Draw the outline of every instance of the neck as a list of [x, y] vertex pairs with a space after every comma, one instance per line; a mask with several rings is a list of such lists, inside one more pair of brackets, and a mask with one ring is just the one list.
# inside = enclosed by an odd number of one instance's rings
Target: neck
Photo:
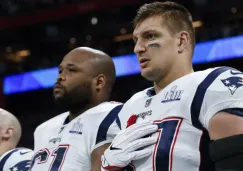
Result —
[[8, 151], [14, 148], [15, 147], [11, 147], [13, 146], [9, 144], [10, 145], [2, 144], [1, 143], [0, 150], [0, 156], [1, 156]]
[[174, 66], [169, 72], [165, 74], [165, 76], [160, 79], [159, 80], [154, 82], [154, 86], [156, 94], [158, 93], [172, 82], [175, 81], [175, 80], [180, 78], [193, 72], [194, 72], [191, 64], [186, 64], [180, 63], [182, 64], [177, 63], [180, 65], [174, 65]]
[[85, 105], [79, 105], [82, 107], [76, 107], [75, 109], [75, 107], [71, 109], [70, 108], [69, 121], [70, 121], [74, 119], [78, 116], [85, 112], [86, 111], [100, 104], [101, 103], [103, 102], [94, 102], [96, 103], [91, 103], [84, 106]]

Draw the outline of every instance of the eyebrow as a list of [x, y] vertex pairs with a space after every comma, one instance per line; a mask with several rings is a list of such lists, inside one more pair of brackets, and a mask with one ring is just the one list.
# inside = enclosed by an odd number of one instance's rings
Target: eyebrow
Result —
[[158, 31], [154, 29], [150, 29], [146, 30], [140, 34], [147, 34], [152, 32], [156, 32], [157, 34]]
[[[158, 33], [158, 31], [154, 29], [150, 29], [146, 30], [139, 34], [140, 35], [145, 35], [149, 33], [154, 32]], [[133, 39], [137, 39], [137, 37], [135, 36], [133, 36]]]
[[[70, 67], [75, 66], [76, 68], [76, 65], [74, 64], [67, 64], [67, 66], [72, 66]], [[60, 65], [59, 64], [58, 69], [61, 69], [63, 67]]]

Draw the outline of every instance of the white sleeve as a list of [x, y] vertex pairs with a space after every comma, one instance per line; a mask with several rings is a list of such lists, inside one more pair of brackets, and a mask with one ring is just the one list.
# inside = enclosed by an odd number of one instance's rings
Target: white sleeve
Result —
[[110, 143], [111, 143], [114, 138], [120, 130], [120, 121], [118, 117], [118, 115], [123, 106], [124, 105], [118, 105], [112, 109], [106, 116], [102, 121], [99, 126], [98, 129], [96, 136], [95, 142], [93, 148], [90, 150], [92, 151], [97, 148], [105, 144]]
[[5, 156], [6, 158], [6, 159], [3, 170], [1, 171], [28, 171], [30, 166], [30, 162], [33, 155], [33, 151], [29, 149], [25, 148], [18, 148], [13, 150]]
[[34, 150], [35, 152], [38, 148], [37, 149], [38, 145], [37, 143], [38, 141], [38, 137], [37, 139], [38, 133], [37, 135], [37, 130], [35, 130], [34, 135]]
[[41, 136], [41, 128], [42, 127], [38, 126], [35, 131], [34, 134], [34, 150], [36, 153], [39, 149], [40, 151], [41, 138], [42, 134]]
[[243, 109], [243, 73], [232, 68], [226, 67], [222, 67], [224, 68], [219, 68], [211, 72], [206, 78], [199, 86], [198, 89], [202, 88], [201, 89], [201, 92], [205, 92], [203, 93], [199, 93], [199, 97], [201, 95], [203, 99], [201, 108], [200, 113], [199, 119], [203, 126], [204, 127], [208, 130], [209, 122], [212, 117], [217, 113], [223, 110], [230, 109], [234, 108]]

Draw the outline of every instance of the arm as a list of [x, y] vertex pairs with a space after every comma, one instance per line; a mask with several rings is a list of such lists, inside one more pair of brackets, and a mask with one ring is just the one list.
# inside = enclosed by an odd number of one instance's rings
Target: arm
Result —
[[216, 140], [232, 136], [243, 134], [243, 117], [231, 114], [232, 113], [224, 112], [219, 112], [210, 120], [209, 125], [209, 133], [211, 140]]
[[210, 145], [210, 153], [212, 158], [215, 163], [215, 165], [216, 171], [241, 171], [243, 170], [243, 166], [242, 162], [243, 156], [243, 117], [235, 115], [231, 113], [225, 112], [219, 112], [210, 120], [209, 125], [209, 130], [210, 138], [215, 141], [213, 141]]
[[101, 171], [101, 157], [106, 149], [108, 148], [110, 144], [105, 144], [99, 147], [94, 150], [93, 151], [91, 155], [91, 171]]
[[[215, 171], [243, 171], [243, 161], [242, 163], [243, 156], [243, 95], [243, 73], [232, 68], [226, 67], [214, 69], [204, 80], [198, 87], [197, 92], [200, 92], [203, 98], [203, 100], [200, 110], [200, 115], [199, 119], [204, 127], [208, 130], [210, 137], [212, 141], [210, 144], [210, 153], [211, 157], [215, 164]], [[201, 104], [201, 100], [197, 103]]]

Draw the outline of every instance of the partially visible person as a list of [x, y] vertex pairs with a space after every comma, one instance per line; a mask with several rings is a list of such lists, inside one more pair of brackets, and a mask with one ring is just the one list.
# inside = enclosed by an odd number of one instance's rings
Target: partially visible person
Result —
[[21, 137], [21, 126], [18, 120], [14, 115], [7, 111], [3, 109], [0, 109], [0, 171], [28, 171], [29, 169], [31, 159], [33, 155], [33, 151], [31, 149], [25, 148], [16, 148], [17, 145]]

